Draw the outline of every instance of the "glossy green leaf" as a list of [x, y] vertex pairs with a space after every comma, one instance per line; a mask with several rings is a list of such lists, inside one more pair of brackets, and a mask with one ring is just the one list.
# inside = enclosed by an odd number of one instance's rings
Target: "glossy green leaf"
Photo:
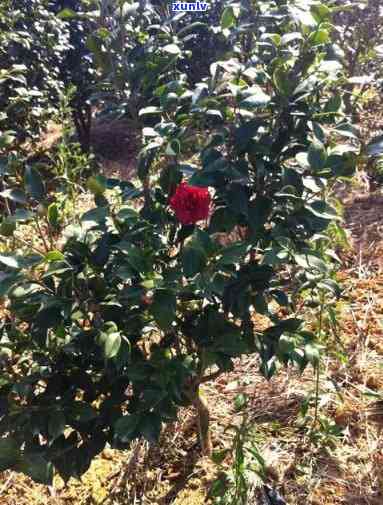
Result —
[[177, 55], [181, 54], [181, 50], [179, 46], [175, 44], [168, 44], [162, 48], [163, 51], [171, 55]]
[[150, 311], [158, 325], [159, 325], [161, 329], [166, 330], [171, 327], [171, 323], [175, 320], [176, 314], [176, 298], [175, 294], [171, 291], [163, 289], [155, 291], [153, 298], [152, 304], [150, 306]]
[[20, 462], [17, 466], [17, 470], [22, 472], [29, 476], [36, 482], [47, 485], [51, 485], [53, 480], [53, 467], [52, 463], [48, 462], [43, 456], [37, 453], [26, 453]]
[[67, 20], [73, 19], [77, 17], [77, 12], [72, 9], [69, 8], [65, 8], [61, 10], [57, 15], [60, 19]]
[[51, 440], [53, 440], [57, 438], [63, 434], [65, 429], [66, 423], [65, 415], [62, 411], [56, 410], [49, 414], [48, 423], [48, 432], [50, 436]]
[[126, 415], [120, 418], [116, 421], [114, 425], [114, 429], [115, 437], [120, 440], [124, 443], [129, 442], [136, 436], [137, 436], [137, 432], [139, 428], [140, 420], [140, 416], [136, 414], [132, 414], [130, 415]]
[[305, 269], [309, 270], [313, 269], [321, 273], [327, 273], [327, 266], [325, 262], [321, 259], [311, 254], [307, 253], [308, 254], [298, 254], [294, 256], [295, 260], [297, 264]]
[[246, 109], [251, 110], [261, 107], [265, 107], [270, 101], [270, 96], [263, 92], [264, 91], [260, 88], [253, 94], [252, 94], [240, 102], [239, 106], [242, 108]]
[[284, 95], [288, 96], [295, 90], [296, 84], [294, 80], [285, 69], [281, 67], [277, 67], [273, 75], [273, 80], [274, 84], [278, 91]]
[[50, 225], [51, 226], [55, 228], [58, 226], [59, 220], [59, 212], [57, 204], [53, 203], [48, 206], [47, 217], [48, 221]]
[[205, 253], [200, 249], [195, 247], [187, 246], [183, 249], [182, 260], [183, 270], [186, 277], [193, 277], [204, 269], [207, 259]]
[[316, 201], [310, 204], [306, 203], [304, 207], [314, 214], [314, 215], [323, 219], [334, 220], [339, 220], [341, 219], [336, 210], [329, 205], [324, 201]]
[[327, 154], [325, 148], [320, 142], [316, 142], [311, 144], [309, 149], [308, 156], [308, 161], [311, 168], [315, 171], [320, 171], [325, 167], [327, 158]]
[[48, 252], [45, 256], [45, 261], [50, 262], [58, 261], [62, 261], [65, 260], [65, 256], [64, 255], [61, 251], [56, 250]]
[[230, 28], [236, 24], [236, 20], [233, 7], [229, 6], [224, 9], [224, 10], [221, 17], [221, 27], [224, 29]]
[[119, 332], [112, 332], [105, 335], [104, 348], [105, 357], [109, 359], [115, 357], [118, 353], [120, 349], [122, 340]]
[[45, 193], [45, 189], [43, 181], [41, 176], [38, 170], [32, 166], [27, 165], [25, 169], [24, 179], [26, 191], [34, 200], [40, 201], [44, 197]]
[[94, 420], [98, 416], [97, 412], [93, 407], [86, 403], [81, 401], [77, 401], [72, 403], [72, 404], [67, 411], [67, 416], [68, 420], [76, 421], [74, 422], [78, 423], [86, 423]]
[[150, 443], [154, 443], [158, 442], [161, 430], [161, 419], [158, 414], [154, 413], [149, 413], [143, 416], [142, 417], [140, 423], [140, 431], [142, 436], [147, 439]]
[[9, 437], [5, 438], [0, 438], [0, 472], [2, 472], [13, 467], [18, 463], [20, 456], [20, 452], [19, 447], [17, 443], [14, 439]]
[[0, 191], [0, 196], [11, 200], [17, 203], [23, 204], [27, 204], [27, 200], [26, 196], [21, 190], [17, 189], [7, 189], [1, 192]]
[[378, 136], [373, 139], [367, 146], [367, 154], [372, 157], [379, 156], [383, 154], [383, 136]]

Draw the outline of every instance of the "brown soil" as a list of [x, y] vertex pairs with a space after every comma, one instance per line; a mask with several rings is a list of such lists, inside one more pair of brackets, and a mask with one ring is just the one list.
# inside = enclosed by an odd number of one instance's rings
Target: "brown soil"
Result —
[[91, 144], [94, 151], [100, 158], [104, 173], [110, 176], [114, 175], [124, 180], [130, 179], [135, 169], [138, 147], [138, 141], [136, 136], [131, 129], [128, 121], [120, 120], [114, 120], [110, 121], [96, 121], [92, 128], [91, 135]]
[[[105, 175], [126, 180], [130, 179], [135, 170], [138, 151], [138, 139], [127, 120], [99, 120], [95, 119], [93, 123], [91, 131], [91, 148], [99, 161], [102, 170]], [[43, 152], [47, 152], [60, 141], [62, 133], [61, 126], [55, 123], [50, 123], [46, 132], [39, 144], [39, 151]]]
[[351, 235], [354, 250], [358, 257], [360, 263], [374, 269], [381, 273], [383, 270], [383, 194], [378, 192], [373, 194], [361, 194], [355, 197], [345, 205], [345, 219]]

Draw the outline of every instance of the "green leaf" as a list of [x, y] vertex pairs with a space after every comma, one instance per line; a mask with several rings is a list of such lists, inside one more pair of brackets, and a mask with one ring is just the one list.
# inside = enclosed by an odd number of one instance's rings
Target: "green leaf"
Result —
[[42, 309], [36, 314], [34, 321], [34, 325], [42, 329], [46, 329], [55, 327], [59, 325], [62, 321], [63, 317], [61, 313], [61, 307], [57, 305], [53, 305]]
[[141, 418], [140, 425], [140, 431], [143, 437], [147, 439], [150, 443], [154, 443], [158, 441], [160, 435], [161, 429], [161, 419], [158, 414], [154, 413], [149, 413]]
[[34, 218], [34, 214], [31, 212], [24, 209], [18, 208], [20, 209], [16, 209], [15, 213], [12, 215], [12, 219], [16, 221], [17, 222], [25, 222], [30, 221]]
[[116, 216], [118, 220], [126, 224], [133, 224], [137, 222], [139, 218], [139, 215], [136, 210], [133, 209], [129, 207], [122, 207]]
[[290, 32], [292, 33], [288, 33], [282, 36], [281, 40], [281, 44], [282, 46], [290, 43], [290, 42], [299, 40], [299, 41], [303, 40], [303, 37], [301, 33], [299, 32]]
[[274, 72], [273, 77], [273, 81], [275, 86], [279, 92], [286, 96], [290, 95], [294, 90], [296, 86], [294, 79], [292, 79], [288, 72], [283, 69], [282, 67], [278, 67]]
[[313, 193], [318, 193], [324, 190], [326, 186], [322, 179], [320, 179], [317, 177], [304, 177], [302, 180], [304, 187]]
[[162, 109], [158, 107], [153, 106], [149, 106], [140, 110], [138, 116], [139, 114], [139, 117], [146, 115], [156, 115], [161, 113], [162, 111]]
[[186, 277], [193, 277], [204, 269], [207, 259], [205, 253], [200, 249], [195, 247], [187, 246], [183, 249], [182, 259], [183, 271]]
[[109, 359], [110, 359], [116, 356], [119, 352], [122, 340], [121, 337], [120, 332], [111, 332], [113, 333], [108, 333], [105, 335], [104, 348], [105, 357]]
[[312, 344], [307, 344], [305, 347], [305, 356], [308, 362], [315, 368], [319, 365], [320, 357], [320, 353], [318, 348]]
[[223, 115], [221, 111], [217, 109], [207, 109], [205, 113], [208, 118], [213, 119], [220, 120], [220, 121], [224, 119]]
[[262, 35], [261, 39], [264, 40], [271, 40], [276, 47], [280, 46], [282, 38], [281, 35], [280, 35], [276, 33], [266, 33]]
[[250, 203], [248, 216], [249, 226], [254, 230], [259, 230], [266, 222], [269, 217], [272, 210], [272, 200], [263, 196], [259, 196]]
[[13, 235], [16, 229], [16, 224], [15, 220], [11, 217], [4, 217], [0, 225], [0, 235], [7, 237], [9, 237]]
[[65, 257], [63, 253], [57, 250], [56, 250], [48, 252], [45, 256], [45, 261], [50, 262], [58, 261], [62, 261], [65, 260]]
[[8, 132], [0, 133], [0, 149], [3, 149], [8, 147], [13, 143], [16, 138], [13, 131], [6, 131]]
[[126, 260], [135, 271], [142, 273], [146, 273], [151, 271], [151, 263], [150, 258], [147, 253], [138, 247], [124, 241], [117, 243], [115, 247], [121, 251], [126, 255]]
[[11, 200], [17, 203], [23, 204], [27, 204], [27, 200], [26, 196], [21, 190], [17, 189], [7, 189], [1, 192], [0, 191], [0, 196]]
[[32, 255], [24, 256], [13, 254], [2, 254], [0, 257], [0, 263], [10, 268], [17, 269], [28, 268], [33, 266], [41, 262], [42, 257], [37, 255]]
[[238, 262], [243, 258], [246, 253], [248, 248], [248, 244], [240, 242], [229, 245], [221, 251], [222, 257], [218, 260], [217, 265], [230, 265]]
[[230, 450], [228, 449], [221, 449], [223, 450], [215, 451], [213, 452], [212, 456], [212, 460], [215, 464], [219, 465], [223, 462], [226, 457], [230, 452]]
[[232, 357], [237, 357], [246, 352], [247, 348], [246, 344], [240, 339], [240, 335], [236, 328], [231, 328], [231, 330], [228, 328], [223, 335], [217, 335], [216, 340], [212, 348], [214, 351], [219, 352]]
[[239, 107], [250, 110], [257, 108], [266, 106], [270, 101], [270, 96], [263, 92], [261, 88], [256, 89], [254, 88], [255, 92], [240, 102]]
[[231, 232], [237, 223], [236, 216], [225, 207], [220, 208], [216, 209], [211, 219], [209, 229], [211, 233], [224, 232], [228, 233]]
[[229, 6], [224, 9], [224, 10], [221, 17], [221, 25], [222, 29], [227, 29], [236, 24], [236, 20], [233, 7]]
[[165, 152], [166, 155], [173, 156], [177, 156], [180, 154], [181, 150], [181, 145], [178, 139], [172, 139], [167, 145]]
[[342, 155], [332, 154], [328, 157], [326, 163], [326, 167], [331, 168], [332, 176], [339, 177], [350, 177], [354, 175], [356, 168], [358, 159], [355, 153], [349, 152]]
[[316, 201], [311, 204], [306, 203], [304, 207], [316, 216], [323, 219], [332, 220], [341, 220], [341, 217], [337, 213], [335, 209], [329, 205], [324, 201]]
[[327, 266], [325, 262], [312, 254], [308, 253], [306, 254], [298, 254], [294, 256], [294, 258], [297, 264], [307, 270], [316, 270], [322, 273], [327, 273]]
[[20, 256], [16, 255], [10, 255], [0, 254], [0, 263], [10, 268], [17, 269], [21, 269], [23, 266], [22, 259], [24, 259]]
[[314, 32], [310, 35], [308, 40], [312, 45], [316, 45], [325, 44], [329, 41], [329, 33], [326, 29], [321, 29]]
[[53, 203], [48, 206], [47, 216], [49, 224], [53, 227], [56, 228], [59, 222], [59, 212], [57, 204]]
[[87, 48], [93, 53], [94, 60], [96, 64], [101, 70], [105, 74], [111, 71], [111, 64], [109, 55], [105, 52], [103, 48], [103, 44], [102, 40], [94, 35], [92, 34], [87, 37], [86, 44]]
[[381, 136], [375, 137], [367, 146], [367, 147], [366, 151], [368, 155], [373, 157], [382, 155], [383, 153], [383, 135]]
[[95, 195], [98, 196], [102, 196], [106, 189], [106, 178], [99, 175], [96, 176], [93, 176], [89, 177], [86, 184], [88, 189]]
[[0, 297], [3, 297], [8, 294], [8, 292], [18, 284], [19, 284], [23, 277], [21, 274], [17, 273], [13, 273], [11, 274], [4, 276], [6, 277], [1, 277], [0, 284]]
[[312, 5], [310, 9], [311, 13], [318, 24], [322, 22], [327, 21], [331, 19], [332, 11], [328, 6], [323, 3], [321, 3], [316, 5]]
[[67, 20], [76, 18], [78, 16], [76, 12], [72, 9], [68, 8], [64, 8], [64, 9], [60, 11], [57, 15], [60, 19]]
[[135, 438], [138, 434], [138, 429], [140, 421], [140, 416], [136, 414], [132, 414], [130, 415], [126, 415], [120, 418], [116, 421], [114, 425], [114, 429], [115, 437], [119, 439], [123, 443], [129, 442]]
[[65, 429], [66, 423], [65, 415], [60, 411], [57, 410], [49, 414], [48, 423], [48, 432], [50, 436], [51, 440], [53, 440], [57, 438], [63, 434]]
[[253, 305], [257, 313], [266, 315], [267, 313], [268, 315], [268, 305], [266, 300], [265, 297], [259, 293], [253, 297]]
[[248, 215], [248, 195], [247, 188], [240, 184], [234, 183], [230, 186], [226, 199], [231, 209], [235, 212], [239, 214]]
[[324, 112], [328, 112], [333, 113], [338, 112], [340, 108], [342, 105], [342, 99], [341, 94], [337, 93], [329, 99], [325, 106]]
[[13, 467], [18, 463], [20, 456], [20, 452], [19, 447], [17, 443], [14, 439], [10, 438], [0, 438], [0, 472], [2, 472]]
[[67, 418], [78, 423], [84, 423], [89, 422], [93, 420], [98, 417], [97, 411], [93, 407], [86, 403], [80, 401], [76, 401], [71, 405], [67, 411]]
[[308, 153], [308, 161], [311, 168], [316, 171], [320, 171], [325, 167], [327, 158], [327, 154], [323, 144], [319, 142], [311, 143]]
[[323, 280], [317, 284], [317, 289], [322, 289], [326, 291], [331, 293], [336, 296], [339, 297], [341, 293], [341, 289], [338, 283], [335, 281], [331, 279], [325, 279]]
[[280, 306], [288, 307], [289, 303], [289, 299], [286, 293], [281, 290], [275, 290], [270, 292], [271, 296], [275, 299]]
[[190, 33], [191, 32], [195, 31], [196, 28], [208, 28], [208, 24], [207, 23], [199, 22], [195, 22], [188, 25], [183, 28], [177, 33], [177, 37], [180, 38]]
[[25, 169], [24, 180], [27, 193], [35, 200], [40, 201], [44, 197], [45, 191], [44, 184], [41, 177], [39, 171], [35, 168], [29, 165], [27, 165]]
[[174, 44], [169, 44], [163, 47], [162, 49], [167, 53], [173, 55], [177, 55], [181, 54], [181, 50], [178, 45]]
[[155, 291], [152, 304], [150, 306], [150, 311], [154, 318], [156, 322], [160, 327], [161, 329], [166, 330], [170, 327], [176, 316], [176, 297], [174, 293], [169, 290], [161, 289], [156, 291]]
[[98, 207], [88, 211], [82, 215], [81, 220], [82, 223], [86, 223], [86, 227], [88, 228], [100, 226], [105, 224], [105, 221], [109, 213], [108, 209], [105, 207]]
[[160, 185], [164, 192], [169, 193], [171, 189], [180, 183], [182, 179], [182, 173], [177, 166], [168, 165], [168, 166], [164, 168], [161, 172], [160, 179]]
[[248, 402], [248, 398], [246, 394], [240, 393], [242, 394], [239, 394], [235, 397], [234, 402], [235, 409], [237, 412], [241, 410], [246, 406]]
[[16, 469], [24, 473], [30, 477], [36, 482], [47, 485], [51, 485], [53, 480], [53, 465], [45, 460], [40, 454], [34, 453], [25, 453], [22, 460], [17, 466]]

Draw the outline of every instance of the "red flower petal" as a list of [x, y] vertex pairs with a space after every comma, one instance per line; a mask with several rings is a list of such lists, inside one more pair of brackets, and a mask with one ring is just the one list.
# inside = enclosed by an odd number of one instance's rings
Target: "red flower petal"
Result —
[[182, 182], [177, 188], [174, 194], [170, 200], [170, 206], [175, 213], [178, 220], [185, 225], [194, 224], [198, 221], [208, 219], [211, 202], [211, 197], [207, 188], [191, 186], [184, 182]]

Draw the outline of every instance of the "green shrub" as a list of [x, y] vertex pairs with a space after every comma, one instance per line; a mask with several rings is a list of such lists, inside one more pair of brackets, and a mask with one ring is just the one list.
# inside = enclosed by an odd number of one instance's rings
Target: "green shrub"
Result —
[[[152, 96], [140, 95], [144, 103], [137, 115], [145, 124], [136, 185], [92, 176], [87, 185], [94, 194], [96, 206], [67, 228], [60, 240], [59, 214], [52, 203], [43, 219], [47, 237], [28, 255], [21, 246], [0, 255], [3, 271], [0, 294], [7, 298], [7, 315], [1, 325], [1, 343], [8, 365], [1, 374], [0, 469], [14, 468], [41, 482], [51, 483], [54, 467], [65, 480], [81, 475], [107, 443], [116, 448], [127, 448], [136, 436], [156, 441], [163, 423], [176, 419], [178, 407], [193, 404], [198, 410], [202, 448], [211, 453], [207, 407], [199, 394], [200, 384], [232, 369], [236, 357], [257, 352], [261, 371], [269, 379], [283, 366], [297, 365], [301, 371], [310, 363], [316, 368], [321, 351], [297, 310], [295, 300], [302, 291], [336, 294], [338, 287], [331, 277], [331, 250], [322, 251], [323, 232], [338, 216], [327, 200], [328, 190], [336, 179], [352, 175], [357, 158], [347, 143], [338, 141], [351, 135], [342, 113], [342, 98], [329, 92], [337, 82], [338, 65], [326, 58], [331, 41], [331, 10], [315, 1], [303, 9], [292, 2], [259, 1], [249, 25], [245, 6], [225, 2], [218, 29], [233, 49], [211, 65], [208, 73], [196, 84], [190, 83], [177, 63], [189, 57], [178, 37], [169, 48], [168, 34], [174, 25], [165, 15], [158, 26], [145, 17], [137, 36], [145, 41], [145, 60], [133, 59], [131, 71], [146, 77]], [[25, 190], [20, 186], [1, 195], [17, 203], [19, 215], [24, 205], [32, 214], [23, 215], [43, 231], [37, 214], [39, 201], [44, 200], [44, 184], [35, 168], [26, 170]], [[212, 214], [208, 224], [198, 218], [205, 217], [208, 193], [180, 186], [181, 180], [196, 188], [210, 188]], [[21, 244], [18, 229], [14, 238], [3, 237], [6, 244]], [[258, 324], [257, 314], [269, 322], [266, 329]]]
[[[63, 62], [63, 55], [69, 44], [69, 33], [64, 22], [56, 17], [49, 9], [49, 1], [33, 0], [27, 2], [16, 0], [5, 0], [0, 7], [0, 105], [1, 112], [0, 119], [0, 150], [12, 145], [14, 141], [21, 142], [35, 138], [45, 126], [52, 112], [58, 97], [58, 93], [63, 87], [59, 77], [60, 68]], [[10, 132], [8, 142], [6, 138], [6, 132]]]

